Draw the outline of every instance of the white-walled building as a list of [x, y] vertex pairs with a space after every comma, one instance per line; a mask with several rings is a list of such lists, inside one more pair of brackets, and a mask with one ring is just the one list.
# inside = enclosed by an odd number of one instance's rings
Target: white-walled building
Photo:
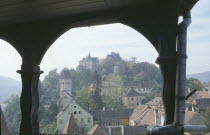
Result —
[[75, 103], [70, 104], [63, 110], [58, 114], [56, 118], [57, 118], [57, 127], [58, 133], [62, 133], [63, 130], [66, 124], [70, 118], [71, 114], [73, 115], [75, 120], [81, 131], [87, 132], [89, 129], [93, 127], [93, 116], [79, 105], [78, 104], [74, 102]]

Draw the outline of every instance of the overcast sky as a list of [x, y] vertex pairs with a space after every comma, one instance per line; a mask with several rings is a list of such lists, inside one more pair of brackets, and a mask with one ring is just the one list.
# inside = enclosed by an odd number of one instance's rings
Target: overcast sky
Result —
[[[129, 27], [122, 24], [111, 24], [107, 25], [104, 25], [71, 29], [56, 40], [44, 57], [41, 64], [41, 68], [45, 73], [41, 77], [43, 80], [44, 75], [54, 68], [58, 68], [60, 71], [63, 67], [74, 68], [78, 65], [78, 61], [87, 56], [90, 51], [91, 56], [102, 58], [113, 51], [115, 52], [119, 52], [122, 58], [126, 59], [130, 59], [130, 57], [137, 57], [139, 61], [146, 61], [154, 63], [158, 55], [154, 48], [143, 36], [133, 29]], [[189, 74], [202, 72], [206, 71], [210, 71], [210, 7], [209, 9], [210, 1], [208, 0], [200, 0], [197, 4], [192, 11], [192, 23], [190, 26], [188, 33], [188, 54], [187, 73]], [[16, 72], [16, 70], [20, 69], [21, 63], [21, 59], [17, 52], [6, 42], [0, 39], [0, 75], [7, 76], [15, 79], [20, 80], [20, 76]]]

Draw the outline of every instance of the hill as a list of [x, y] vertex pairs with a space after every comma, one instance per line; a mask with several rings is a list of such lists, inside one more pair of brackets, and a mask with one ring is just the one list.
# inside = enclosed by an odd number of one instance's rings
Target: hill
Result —
[[198, 79], [202, 82], [210, 82], [210, 71], [206, 72], [204, 72], [193, 74], [191, 74], [187, 75], [187, 78], [194, 78]]
[[21, 82], [11, 78], [3, 76], [0, 76], [0, 104], [1, 104], [9, 98], [12, 94], [14, 95], [19, 94], [20, 96], [21, 86]]

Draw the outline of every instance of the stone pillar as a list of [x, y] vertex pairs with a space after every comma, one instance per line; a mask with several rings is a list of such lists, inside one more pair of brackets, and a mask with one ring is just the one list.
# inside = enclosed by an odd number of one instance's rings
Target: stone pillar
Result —
[[173, 123], [174, 122], [175, 102], [175, 98], [176, 78], [176, 71], [177, 59], [176, 54], [177, 56], [176, 47], [177, 27], [177, 19], [167, 18], [169, 20], [165, 20], [164, 16], [163, 19], [162, 17], [163, 21], [160, 26], [159, 30], [158, 39], [158, 47], [159, 57], [158, 57], [156, 62], [159, 64], [162, 75], [163, 80], [163, 85], [162, 96], [163, 102], [165, 109], [165, 124], [168, 125]]
[[171, 124], [174, 122], [174, 118], [175, 104], [175, 95], [176, 77], [176, 57], [170, 56], [162, 56], [157, 59], [157, 63], [160, 65], [160, 69], [162, 73], [163, 79], [163, 85], [162, 96], [163, 102], [165, 109], [165, 123], [166, 125]]
[[22, 82], [22, 90], [20, 102], [21, 107], [22, 117], [20, 128], [20, 135], [39, 135], [39, 123], [38, 118], [39, 98], [38, 87], [39, 81], [39, 77], [42, 72], [41, 70], [40, 72], [40, 67], [37, 65], [35, 65], [33, 59], [30, 59], [30, 55], [25, 55], [27, 56], [23, 56], [23, 62], [21, 68], [21, 70], [16, 71], [21, 74]]

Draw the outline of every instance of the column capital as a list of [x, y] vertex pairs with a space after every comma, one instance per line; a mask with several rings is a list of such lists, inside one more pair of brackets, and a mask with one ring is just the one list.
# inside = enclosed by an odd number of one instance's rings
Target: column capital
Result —
[[177, 57], [178, 56], [160, 56], [156, 59], [156, 63], [159, 64], [169, 64], [176, 63]]
[[24, 69], [22, 65], [21, 70], [17, 70], [17, 73], [22, 74], [32, 73], [35, 74], [41, 74], [45, 72], [39, 69], [41, 68], [39, 66], [31, 67], [33, 68], [29, 69], [30, 68]]

